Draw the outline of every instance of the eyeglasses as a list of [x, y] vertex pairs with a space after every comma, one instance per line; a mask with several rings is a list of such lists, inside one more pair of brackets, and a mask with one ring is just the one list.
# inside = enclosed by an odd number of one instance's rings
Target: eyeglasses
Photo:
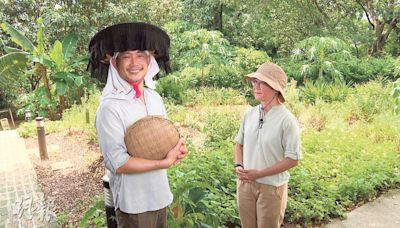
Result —
[[250, 80], [251, 83], [253, 87], [257, 87], [263, 89], [267, 88], [271, 88], [266, 82], [256, 79], [254, 79], [254, 78]]

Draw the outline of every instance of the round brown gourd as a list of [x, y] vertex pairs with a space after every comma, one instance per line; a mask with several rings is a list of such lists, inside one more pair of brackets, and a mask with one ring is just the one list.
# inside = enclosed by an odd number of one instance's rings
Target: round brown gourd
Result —
[[128, 152], [131, 156], [143, 158], [153, 160], [160, 160], [164, 159], [169, 151], [175, 147], [179, 140], [180, 136], [179, 132], [172, 122], [165, 118], [160, 116], [147, 116], [137, 121], [129, 127], [125, 136], [125, 142]]

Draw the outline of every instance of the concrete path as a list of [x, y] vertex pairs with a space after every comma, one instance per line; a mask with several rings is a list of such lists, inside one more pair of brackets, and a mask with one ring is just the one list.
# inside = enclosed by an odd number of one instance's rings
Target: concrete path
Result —
[[326, 226], [324, 228], [400, 228], [400, 188], [395, 190], [391, 190], [374, 201], [366, 204], [350, 212], [345, 220], [342, 221], [338, 219], [335, 220]]
[[18, 136], [16, 130], [9, 130], [7, 131], [0, 131], [0, 228], [29, 227], [57, 227], [55, 214], [52, 209], [52, 203], [45, 203], [44, 196], [37, 183], [37, 177], [26, 150], [24, 140]]

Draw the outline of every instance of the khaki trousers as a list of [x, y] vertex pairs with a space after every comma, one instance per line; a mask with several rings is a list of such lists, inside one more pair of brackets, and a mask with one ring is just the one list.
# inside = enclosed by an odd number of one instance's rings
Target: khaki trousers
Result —
[[117, 221], [118, 225], [118, 228], [166, 228], [167, 226], [167, 217], [166, 208], [165, 208], [155, 211], [150, 211], [138, 214], [130, 214], [123, 212], [118, 209], [116, 212]]
[[238, 180], [237, 185], [237, 199], [242, 228], [279, 228], [283, 222], [287, 201], [287, 184], [278, 187], [254, 182], [248, 183]]

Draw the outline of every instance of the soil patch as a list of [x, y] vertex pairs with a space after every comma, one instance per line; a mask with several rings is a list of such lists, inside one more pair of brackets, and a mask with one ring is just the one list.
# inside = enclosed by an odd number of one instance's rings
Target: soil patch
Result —
[[25, 139], [26, 148], [31, 152], [30, 157], [38, 177], [38, 182], [45, 195], [46, 201], [51, 202], [55, 205], [55, 211], [59, 220], [63, 223], [63, 226], [68, 226], [77, 227], [77, 225], [90, 205], [93, 197], [103, 192], [101, 178], [104, 174], [104, 167], [102, 163], [102, 157], [97, 145], [94, 143], [89, 143], [89, 139], [84, 131], [68, 131], [53, 133], [46, 136], [47, 151], [49, 159], [44, 161], [40, 160], [38, 148], [38, 143], [37, 138], [31, 138]]

